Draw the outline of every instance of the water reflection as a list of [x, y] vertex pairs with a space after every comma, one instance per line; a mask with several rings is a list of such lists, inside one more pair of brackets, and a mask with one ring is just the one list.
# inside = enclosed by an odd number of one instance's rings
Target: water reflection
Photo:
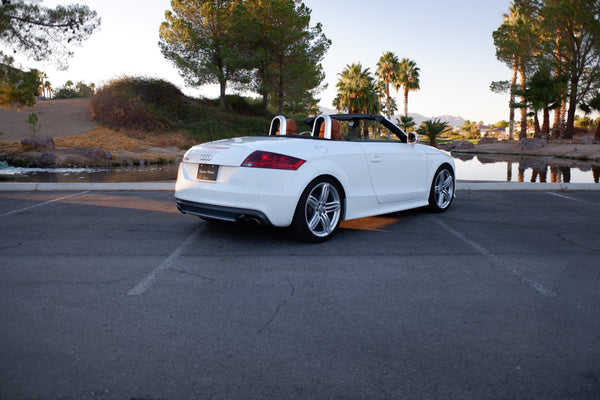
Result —
[[89, 182], [97, 183], [118, 182], [136, 182], [169, 181], [176, 179], [178, 164], [136, 166], [112, 168], [23, 168], [10, 167], [7, 165], [0, 165], [0, 182], [6, 181], [19, 182], [30, 182], [41, 183], [45, 182], [56, 183]]
[[[600, 164], [584, 161], [546, 157], [530, 157], [502, 155], [480, 155], [461, 153], [451, 153], [457, 165], [457, 179], [461, 180], [514, 181], [518, 182], [585, 183], [600, 183]], [[504, 165], [504, 174], [499, 167]]]

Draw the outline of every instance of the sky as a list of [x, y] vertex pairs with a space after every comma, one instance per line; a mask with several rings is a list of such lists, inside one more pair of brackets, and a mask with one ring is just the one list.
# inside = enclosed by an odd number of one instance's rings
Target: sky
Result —
[[[510, 68], [496, 60], [492, 32], [500, 26], [511, 0], [303, 0], [312, 11], [311, 25], [320, 22], [327, 37], [333, 42], [323, 61], [328, 88], [318, 95], [322, 107], [333, 108], [331, 103], [336, 94], [337, 75], [349, 64], [360, 63], [374, 73], [377, 61], [384, 52], [391, 51], [400, 58], [412, 58], [420, 69], [420, 90], [409, 94], [409, 111], [431, 117], [446, 115], [459, 116], [472, 121], [492, 123], [508, 119], [508, 95], [493, 94], [489, 89], [491, 81], [510, 80]], [[180, 87], [186, 94], [197, 97], [218, 97], [218, 88], [214, 86], [195, 88], [186, 87], [176, 68], [164, 58], [158, 46], [160, 24], [164, 21], [164, 12], [170, 9], [170, 0], [76, 0], [95, 10], [102, 19], [100, 30], [80, 46], [73, 48], [75, 55], [70, 59], [68, 71], [59, 71], [53, 64], [36, 62], [17, 57], [17, 64], [24, 68], [37, 68], [47, 73], [54, 88], [62, 87], [66, 81], [95, 83], [97, 87], [122, 76], [142, 76], [165, 79]], [[41, 4], [48, 7], [73, 3], [75, 0], [44, 0]], [[393, 92], [399, 109], [403, 111], [403, 95]]]

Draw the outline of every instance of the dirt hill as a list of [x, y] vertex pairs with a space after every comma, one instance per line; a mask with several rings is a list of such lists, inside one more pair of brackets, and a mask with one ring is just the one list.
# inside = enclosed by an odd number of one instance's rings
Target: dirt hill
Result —
[[[90, 99], [41, 100], [34, 108], [26, 108], [22, 110], [10, 110], [0, 109], [0, 159], [18, 166], [60, 167], [79, 166], [133, 165], [151, 163], [176, 162], [191, 143], [182, 134], [175, 132], [168, 135], [162, 135], [151, 132], [117, 131], [101, 126], [90, 120]], [[41, 129], [34, 135], [39, 138], [49, 136], [53, 138], [55, 148], [34, 147], [21, 145], [21, 140], [33, 136], [27, 118], [33, 111], [37, 114]], [[108, 155], [98, 160], [97, 154]], [[108, 150], [107, 154], [97, 149]]]
[[40, 130], [34, 135], [40, 137], [47, 136], [56, 137], [64, 137], [80, 135], [89, 130], [92, 130], [98, 125], [90, 120], [90, 99], [62, 99], [60, 100], [52, 100], [40, 101], [32, 108], [25, 108], [19, 111], [14, 109], [0, 109], [0, 141], [19, 141], [24, 138], [32, 136], [32, 132], [29, 127], [28, 120], [29, 115], [33, 112], [37, 114], [40, 125]]

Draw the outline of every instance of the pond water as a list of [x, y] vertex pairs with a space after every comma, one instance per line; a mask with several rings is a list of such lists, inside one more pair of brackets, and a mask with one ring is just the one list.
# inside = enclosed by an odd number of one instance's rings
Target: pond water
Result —
[[[528, 182], [559, 182], [582, 183], [598, 183], [600, 176], [600, 164], [555, 158], [490, 155], [475, 155], [454, 153], [453, 155], [456, 165], [457, 180], [461, 181]], [[60, 168], [56, 169], [24, 168], [9, 167], [6, 163], [0, 162], [0, 182], [138, 182], [161, 181], [175, 181], [177, 174], [178, 164], [136, 166], [112, 168]]]
[[549, 157], [536, 157], [497, 155], [479, 155], [460, 153], [453, 153], [452, 155], [455, 161], [457, 180], [470, 181], [538, 182], [592, 183], [598, 183], [600, 176], [600, 164], [590, 162]]
[[24, 168], [10, 167], [0, 161], [0, 182], [58, 182], [62, 183], [81, 182], [99, 182], [103, 183], [112, 182], [139, 182], [162, 181], [176, 181], [178, 164], [153, 165], [120, 167], [116, 168]]

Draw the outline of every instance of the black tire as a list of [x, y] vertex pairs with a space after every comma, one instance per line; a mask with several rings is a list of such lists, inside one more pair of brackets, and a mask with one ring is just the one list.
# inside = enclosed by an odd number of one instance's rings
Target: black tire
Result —
[[341, 221], [343, 213], [343, 201], [342, 192], [337, 183], [331, 179], [326, 177], [321, 177], [314, 180], [306, 187], [301, 196], [296, 209], [291, 227], [292, 233], [301, 240], [314, 243], [328, 240], [336, 231]]
[[432, 181], [429, 198], [429, 209], [433, 212], [439, 213], [447, 210], [450, 206], [453, 200], [455, 193], [455, 178], [452, 169], [446, 165], [442, 165], [436, 172]]

